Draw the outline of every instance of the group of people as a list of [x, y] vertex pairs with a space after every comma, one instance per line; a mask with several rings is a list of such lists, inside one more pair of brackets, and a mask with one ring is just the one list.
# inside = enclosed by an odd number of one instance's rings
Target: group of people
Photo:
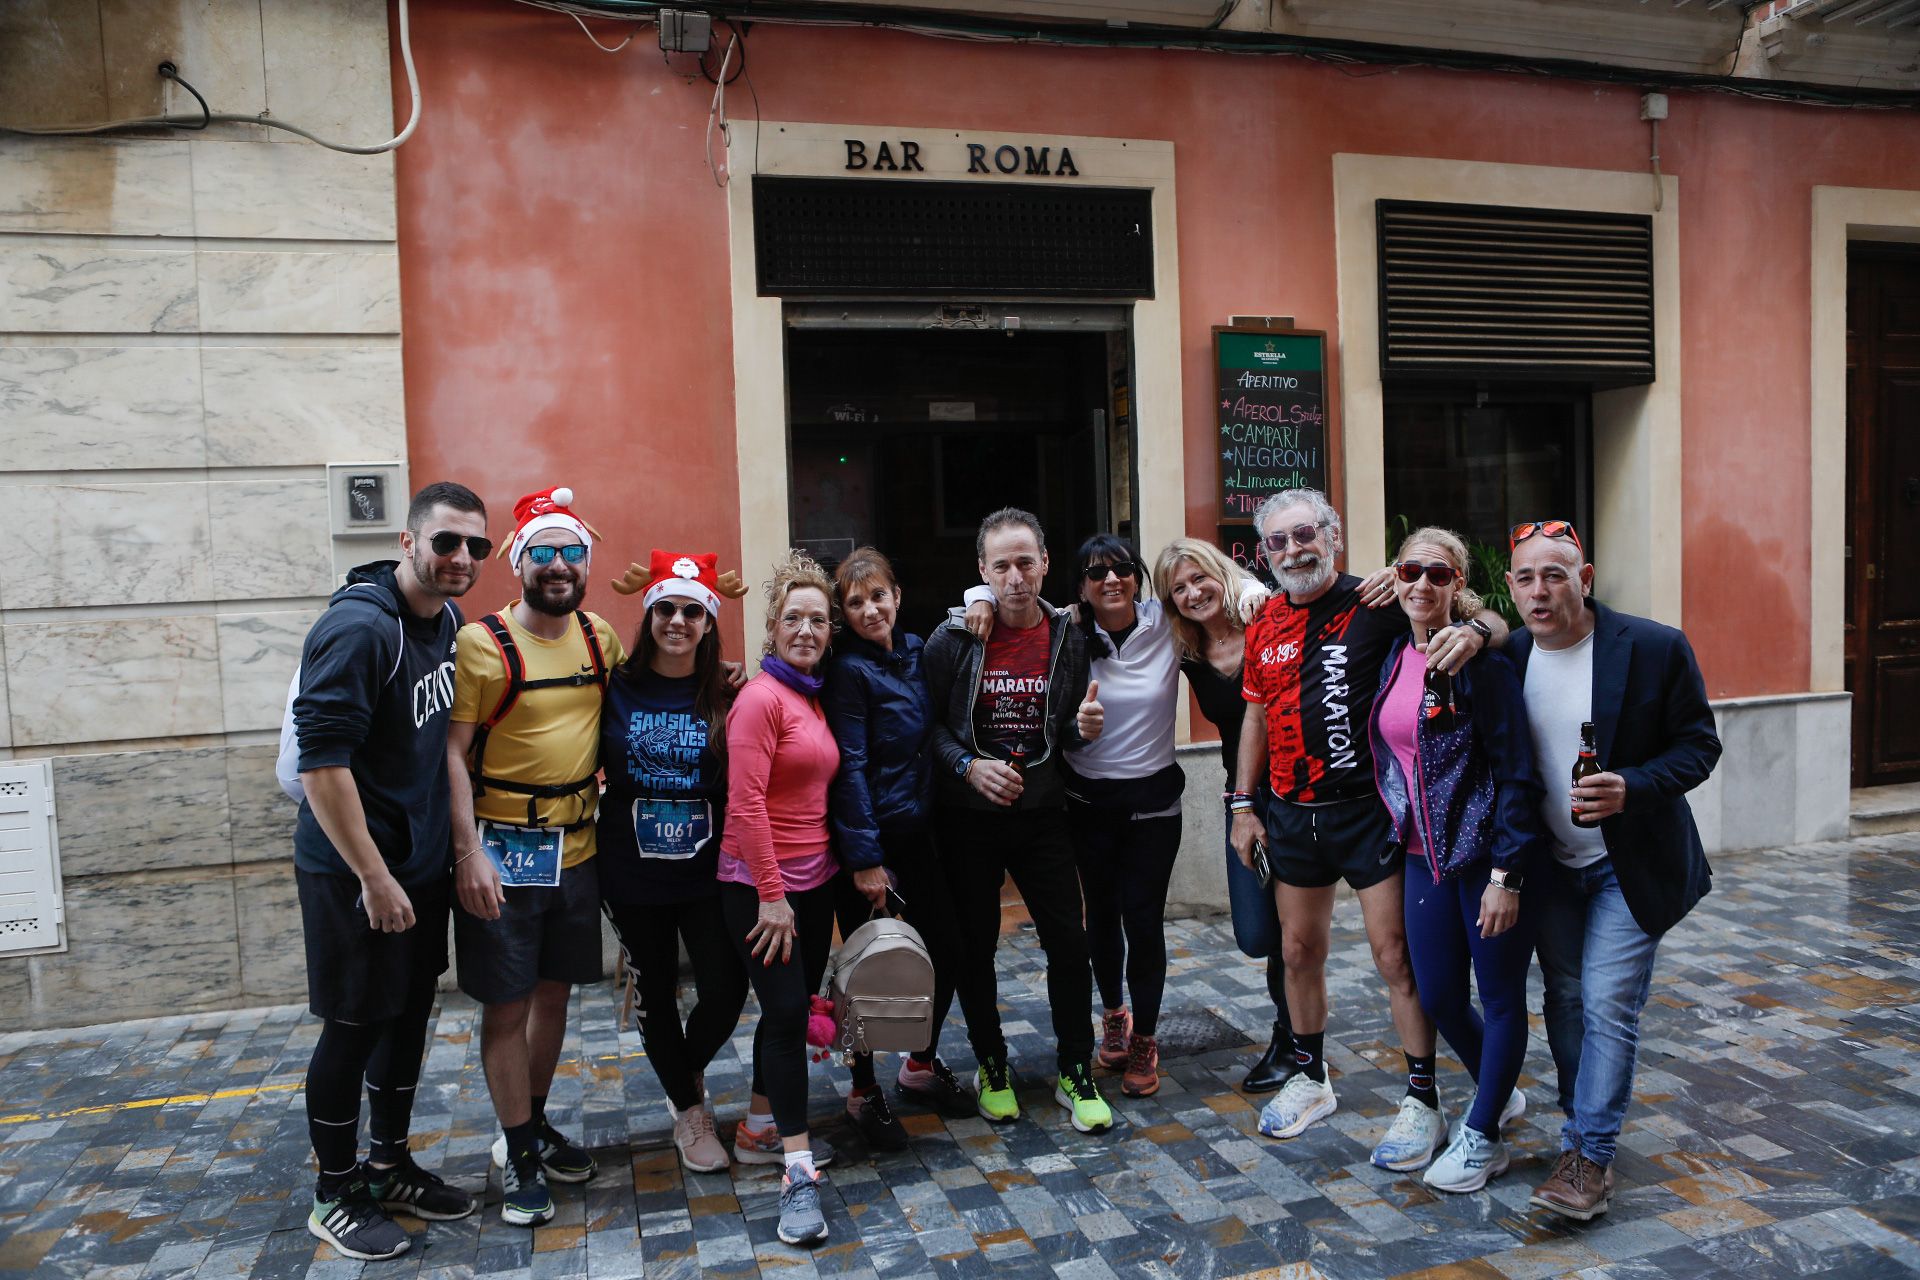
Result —
[[[1508, 1164], [1500, 1127], [1520, 1113], [1526, 973], [1538, 946], [1563, 1112], [1562, 1156], [1534, 1203], [1579, 1218], [1605, 1212], [1655, 946], [1707, 888], [1708, 871], [1683, 798], [1719, 754], [1698, 670], [1680, 632], [1597, 605], [1578, 535], [1564, 520], [1516, 526], [1510, 580], [1527, 632], [1513, 635], [1465, 589], [1466, 548], [1444, 529], [1416, 530], [1389, 568], [1364, 581], [1335, 571], [1341, 521], [1317, 492], [1277, 494], [1255, 515], [1272, 594], [1208, 542], [1178, 538], [1148, 568], [1124, 538], [1098, 533], [1079, 546], [1070, 608], [1042, 598], [1051, 562], [1039, 519], [1014, 507], [988, 514], [975, 539], [981, 581], [925, 641], [900, 629], [901, 582], [881, 551], [860, 547], [829, 573], [798, 551], [773, 566], [757, 674], [721, 657], [720, 611], [748, 589], [711, 554], [657, 550], [613, 584], [645, 609], [630, 646], [583, 604], [596, 536], [561, 487], [522, 497], [503, 554], [518, 579], [519, 597], [471, 623], [456, 608], [494, 548], [478, 496], [444, 481], [413, 496], [398, 560], [356, 568], [308, 635], [289, 715], [303, 798], [294, 840], [312, 1010], [323, 1022], [306, 1081], [309, 1126], [319, 1171], [308, 1229], [351, 1258], [393, 1258], [410, 1240], [390, 1215], [464, 1218], [476, 1201], [412, 1160], [406, 1134], [451, 915], [460, 988], [480, 1006], [481, 1059], [498, 1121], [503, 1220], [532, 1227], [554, 1216], [550, 1184], [591, 1179], [595, 1161], [545, 1115], [573, 986], [601, 980], [600, 916], [620, 942], [629, 999], [688, 1169], [717, 1173], [733, 1162], [782, 1164], [779, 1237], [800, 1245], [826, 1239], [818, 1174], [837, 1154], [807, 1123], [808, 1021], [834, 944], [875, 913], [897, 914], [917, 929], [935, 970], [930, 1038], [898, 1065], [896, 1096], [943, 1114], [1014, 1122], [1021, 1108], [1000, 1016], [995, 962], [1004, 882], [1011, 876], [1039, 935], [1056, 1051], [1051, 1096], [1081, 1133], [1113, 1127], [1096, 1063], [1134, 1097], [1160, 1088], [1156, 1030], [1167, 977], [1164, 908], [1181, 836], [1185, 779], [1173, 755], [1181, 673], [1220, 735], [1229, 784], [1226, 862], [1236, 944], [1266, 961], [1274, 1033], [1242, 1087], [1271, 1093], [1259, 1131], [1291, 1139], [1332, 1113], [1324, 971], [1335, 885], [1354, 887], [1407, 1059], [1408, 1093], [1372, 1158], [1449, 1191], [1476, 1191]], [[728, 1151], [719, 1139], [703, 1072], [736, 1029], [750, 988], [757, 998], [750, 1101]], [[846, 1115], [869, 1149], [901, 1150], [909, 1140], [868, 1055], [852, 1056]], [[1474, 1102], [1450, 1134], [1435, 1084], [1435, 1024], [1476, 1081]], [[940, 1030], [957, 996], [977, 1067], [964, 1082], [938, 1056]], [[1596, 765], [1568, 792], [1572, 739], [1597, 726]], [[692, 1008], [679, 1012], [681, 947], [695, 977]], [[364, 1081], [370, 1148], [356, 1145]]]

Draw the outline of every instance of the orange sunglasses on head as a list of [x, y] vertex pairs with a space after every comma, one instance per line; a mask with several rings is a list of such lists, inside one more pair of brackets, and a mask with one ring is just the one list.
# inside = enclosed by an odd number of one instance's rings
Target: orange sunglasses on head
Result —
[[1584, 552], [1583, 546], [1571, 522], [1554, 518], [1553, 520], [1522, 522], [1511, 527], [1509, 549], [1513, 550], [1520, 543], [1536, 535], [1552, 538], [1562, 538], [1570, 540]]

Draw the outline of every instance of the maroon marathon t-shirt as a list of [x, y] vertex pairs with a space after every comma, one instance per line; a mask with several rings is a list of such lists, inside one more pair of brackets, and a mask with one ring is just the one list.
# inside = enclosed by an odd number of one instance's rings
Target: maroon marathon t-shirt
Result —
[[1036, 759], [1043, 753], [1051, 634], [1045, 619], [1023, 630], [997, 625], [986, 644], [974, 714], [975, 741], [984, 753], [1002, 760], [1009, 759], [1016, 744], [1024, 744], [1029, 759]]
[[1284, 594], [1276, 594], [1246, 631], [1243, 697], [1265, 705], [1271, 788], [1279, 798], [1300, 803], [1336, 801], [1373, 793], [1374, 781], [1367, 726], [1370, 708], [1380, 684], [1382, 662], [1391, 643], [1409, 629], [1405, 613], [1400, 608], [1368, 609], [1360, 600], [1361, 579], [1342, 573], [1326, 593], [1306, 606], [1293, 605]]

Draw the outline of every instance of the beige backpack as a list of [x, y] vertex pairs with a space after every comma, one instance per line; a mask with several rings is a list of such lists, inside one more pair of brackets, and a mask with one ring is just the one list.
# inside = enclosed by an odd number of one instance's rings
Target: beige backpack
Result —
[[836, 1026], [830, 1052], [843, 1055], [877, 1052], [914, 1052], [924, 1049], [931, 1037], [934, 981], [934, 966], [919, 932], [902, 920], [881, 916], [860, 925], [830, 956], [820, 993], [833, 1003]]

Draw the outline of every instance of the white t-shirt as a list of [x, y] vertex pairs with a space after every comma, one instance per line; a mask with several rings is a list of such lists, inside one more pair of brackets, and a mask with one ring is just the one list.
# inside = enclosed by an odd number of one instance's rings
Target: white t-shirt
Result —
[[1592, 719], [1594, 637], [1591, 631], [1583, 640], [1561, 650], [1548, 650], [1535, 643], [1529, 660], [1523, 689], [1537, 768], [1544, 784], [1543, 816], [1554, 839], [1556, 855], [1563, 865], [1577, 869], [1599, 861], [1607, 853], [1601, 829], [1574, 826], [1570, 799], [1571, 769], [1579, 753], [1581, 724]]
[[[1136, 623], [1116, 655], [1095, 657], [1090, 664], [1090, 678], [1098, 683], [1098, 696], [1104, 710], [1104, 728], [1099, 740], [1071, 751], [1071, 767], [1083, 777], [1103, 779], [1134, 779], [1148, 777], [1173, 763], [1178, 671], [1178, 656], [1169, 619], [1159, 600], [1149, 598], [1136, 603]], [[1110, 644], [1114, 639], [1102, 629]]]

